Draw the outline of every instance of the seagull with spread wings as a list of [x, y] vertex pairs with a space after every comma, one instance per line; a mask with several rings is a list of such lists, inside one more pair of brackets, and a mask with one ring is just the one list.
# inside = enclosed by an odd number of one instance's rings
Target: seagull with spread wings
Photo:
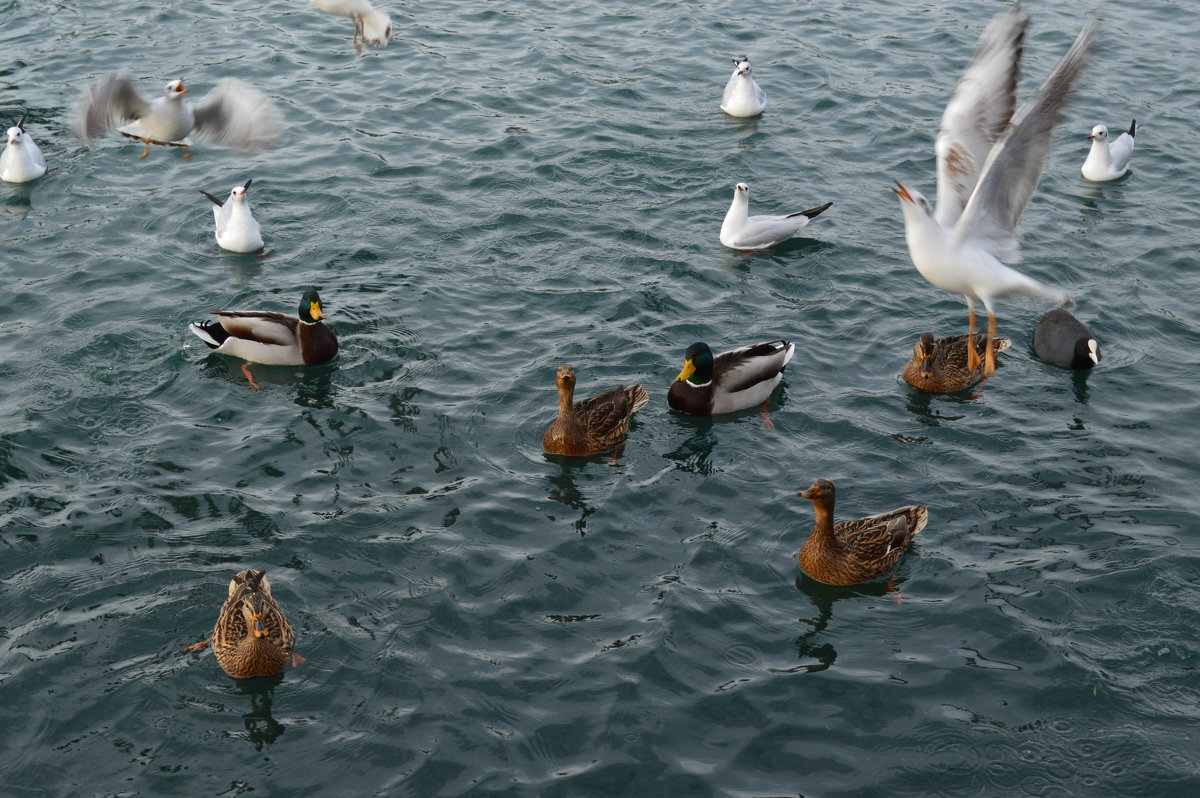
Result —
[[[1097, 37], [1098, 22], [1089, 19], [1071, 47], [1035, 94], [1014, 114], [1019, 63], [1028, 21], [1017, 2], [989, 23], [945, 110], [936, 142], [938, 192], [936, 212], [924, 196], [898, 182], [893, 190], [901, 200], [910, 257], [919, 272], [932, 284], [965, 297], [969, 311], [969, 336], [973, 336], [975, 325], [974, 300], [982, 301], [989, 318], [984, 370], [986, 376], [996, 370], [991, 342], [995, 335], [994, 300], [1029, 293], [1061, 303], [1072, 303], [1069, 292], [1040, 283], [1007, 265], [1021, 260], [1016, 225], [1036, 186], [1049, 149], [1052, 129]], [[969, 368], [978, 367], [978, 355], [973, 346], [968, 347]]]

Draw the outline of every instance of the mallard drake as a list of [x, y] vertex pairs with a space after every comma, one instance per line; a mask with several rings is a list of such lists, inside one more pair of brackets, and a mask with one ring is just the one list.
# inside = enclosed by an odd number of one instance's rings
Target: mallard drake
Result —
[[817, 479], [809, 489], [797, 493], [813, 502], [815, 517], [812, 532], [799, 551], [798, 562], [801, 569], [815, 580], [831, 585], [851, 585], [881, 576], [892, 570], [917, 533], [926, 525], [928, 518], [927, 508], [923, 505], [913, 505], [866, 517], [834, 523], [835, 487], [829, 480]]
[[294, 667], [302, 659], [293, 652], [294, 636], [289, 623], [271, 594], [270, 584], [263, 570], [246, 569], [236, 574], [229, 583], [228, 596], [221, 608], [212, 633], [208, 639], [187, 647], [184, 651], [200, 651], [211, 643], [217, 661], [230, 677], [247, 678], [275, 675], [288, 666]]
[[1053, 364], [1074, 369], [1090, 369], [1099, 363], [1101, 356], [1097, 339], [1087, 327], [1066, 310], [1054, 309], [1044, 314], [1034, 330], [1033, 346], [1038, 357]]
[[339, 352], [336, 336], [322, 324], [323, 315], [320, 297], [314, 288], [303, 293], [298, 312], [298, 318], [267, 311], [223, 311], [215, 308], [212, 312], [219, 320], [191, 323], [188, 328], [215, 351], [260, 364], [292, 366], [321, 364], [330, 360]]
[[688, 414], [705, 416], [732, 412], [756, 406], [766, 401], [781, 381], [784, 368], [794, 355], [795, 345], [781, 339], [777, 339], [728, 351], [714, 357], [708, 345], [702, 342], [694, 343], [687, 349], [683, 368], [669, 389], [668, 402], [671, 408]]
[[558, 368], [556, 379], [559, 402], [558, 416], [546, 431], [543, 440], [543, 448], [549, 454], [579, 456], [595, 455], [613, 449], [625, 440], [632, 415], [648, 402], [648, 396], [642, 385], [620, 386], [575, 403], [572, 398], [576, 383], [575, 373], [570, 365], [563, 365]]
[[249, 179], [241, 186], [235, 186], [225, 201], [203, 190], [199, 191], [214, 204], [213, 212], [215, 225], [215, 236], [219, 246], [226, 250], [239, 253], [248, 253], [262, 251], [264, 244], [259, 223], [253, 217], [246, 194], [253, 180]]
[[[967, 334], [957, 335], [935, 340], [931, 333], [925, 332], [914, 346], [912, 359], [904, 367], [903, 378], [914, 389], [927, 393], [947, 393], [963, 390], [984, 379], [984, 370], [981, 364], [986, 351], [987, 337], [982, 333], [975, 333], [974, 340], [977, 357], [977, 368], [968, 369]], [[1010, 347], [1011, 341], [1005, 338], [993, 339], [993, 355]]]

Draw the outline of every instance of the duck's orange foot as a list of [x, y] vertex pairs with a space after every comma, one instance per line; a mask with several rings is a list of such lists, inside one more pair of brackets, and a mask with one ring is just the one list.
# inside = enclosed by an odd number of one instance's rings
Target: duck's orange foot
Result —
[[760, 408], [761, 415], [763, 419], [764, 426], [769, 429], [774, 429], [775, 425], [771, 419], [768, 410], [768, 400], [764, 400]]
[[891, 594], [897, 605], [901, 605], [903, 601], [901, 594], [894, 586], [894, 573], [889, 579], [886, 587], [886, 591]]
[[308, 661], [307, 659], [293, 652], [289, 663], [289, 667], [293, 668], [297, 668], [301, 664]]
[[255, 382], [249, 368], [249, 363], [242, 363], [241, 369], [252, 388], [256, 390], [261, 390], [261, 386]]
[[188, 646], [183, 649], [184, 652], [194, 652], [204, 650], [210, 643], [212, 639], [211, 636], [204, 640]]
[[192, 157], [190, 152], [185, 150], [182, 155], [184, 159], [189, 159]]

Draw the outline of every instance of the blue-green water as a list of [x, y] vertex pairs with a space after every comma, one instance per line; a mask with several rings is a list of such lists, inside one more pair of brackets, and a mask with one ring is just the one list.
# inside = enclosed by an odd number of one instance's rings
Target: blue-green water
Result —
[[[1000, 332], [1015, 339], [996, 376], [971, 396], [918, 397], [897, 378], [920, 331], [961, 332], [963, 302], [927, 284], [909, 263], [892, 179], [934, 192], [932, 138], [950, 90], [996, 3], [790, 3], [390, 3], [395, 36], [388, 48], [356, 55], [347, 22], [297, 2], [9, 3], [0, 4], [0, 115], [27, 114], [52, 171], [27, 187], [0, 184], [3, 290], [0, 308], [0, 794], [19, 796], [318, 795], [1179, 796], [1200, 794], [1196, 468], [1198, 367], [1195, 141], [1197, 15], [1172, 2], [1110, 3], [1100, 51], [1058, 129], [1051, 161], [1023, 220], [1025, 271], [1073, 291], [1106, 356], [1095, 372], [1077, 376], [1034, 359], [1029, 336], [1045, 306], [1030, 298], [1001, 303]], [[109, 134], [84, 151], [65, 131], [81, 88], [115, 68], [130, 72], [148, 93], [181, 76], [200, 97], [222, 76], [241, 76], [277, 99], [290, 124], [282, 147], [251, 158], [201, 144], [190, 161]], [[932, 519], [896, 572], [901, 604], [876, 584], [836, 591], [800, 578], [793, 556], [812, 524], [809, 503], [793, 494], [819, 476], [838, 483], [841, 518], [921, 500]], [[343, 351], [333, 364], [308, 369], [254, 368], [261, 392], [184, 329], [213, 306], [293, 310], [305, 286], [318, 285]], [[721, 348], [781, 336], [799, 344], [767, 426], [757, 410], [712, 422], [670, 413], [664, 394], [692, 340]], [[231, 573], [264, 566], [309, 662], [277, 679], [234, 682], [205, 654], [180, 653], [210, 630]], [[583, 393], [640, 380], [652, 394], [620, 456], [564, 463], [541, 455], [558, 363], [574, 363]], [[736, 181], [752, 185], [752, 213], [835, 204], [797, 239], [762, 255], [733, 256], [716, 239]], [[204, 189], [222, 196], [247, 178], [269, 252], [263, 259], [216, 250]], [[1094, 123], [1122, 129], [1135, 115], [1142, 125], [1132, 176], [1112, 185], [1086, 185], [1078, 174]], [[1081, 4], [1035, 4], [1021, 94], [1035, 88], [1080, 28]], [[733, 55], [749, 54], [771, 104], [761, 120], [728, 120], [717, 108]]]

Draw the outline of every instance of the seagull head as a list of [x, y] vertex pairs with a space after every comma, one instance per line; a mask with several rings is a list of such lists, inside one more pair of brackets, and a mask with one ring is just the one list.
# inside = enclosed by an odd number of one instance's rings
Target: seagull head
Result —
[[164, 94], [169, 99], [176, 99], [187, 93], [182, 80], [178, 79], [170, 82], [166, 85]]
[[748, 184], [740, 182], [741, 183], [736, 184], [734, 189], [735, 193], [735, 198], [741, 197], [744, 198], [748, 198], [749, 188]]
[[926, 216], [932, 218], [933, 214], [933, 210], [932, 206], [929, 202], [919, 191], [907, 189], [903, 184], [897, 182], [895, 187], [891, 189], [900, 199], [902, 204], [902, 208], [907, 216], [911, 209], [915, 210], [919, 210]]
[[24, 132], [21, 127], [15, 125], [7, 130], [7, 143], [10, 145], [18, 145]]
[[1094, 140], [1104, 141], [1108, 136], [1108, 131], [1106, 125], [1096, 125], [1092, 130], [1091, 135], [1087, 138]]
[[735, 73], [740, 76], [749, 75], [752, 70], [748, 57], [742, 56], [744, 57], [732, 59], [735, 65]]

